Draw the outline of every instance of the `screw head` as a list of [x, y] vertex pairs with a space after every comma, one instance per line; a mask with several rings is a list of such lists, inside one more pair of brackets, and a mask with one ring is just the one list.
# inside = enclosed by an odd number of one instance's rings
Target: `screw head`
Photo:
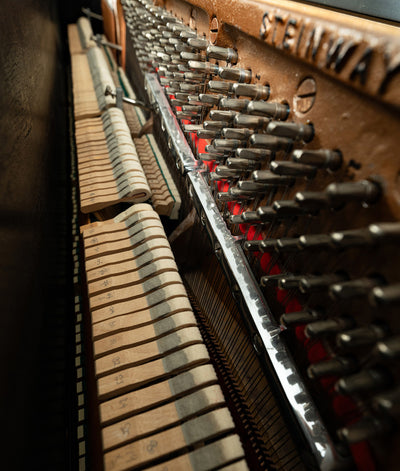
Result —
[[214, 44], [216, 43], [219, 30], [219, 25], [218, 21], [216, 17], [213, 17], [210, 26], [210, 41], [213, 45]]
[[306, 113], [311, 110], [314, 104], [316, 96], [317, 88], [315, 80], [311, 77], [307, 77], [301, 81], [297, 89], [297, 91], [293, 99], [293, 108], [295, 112]]

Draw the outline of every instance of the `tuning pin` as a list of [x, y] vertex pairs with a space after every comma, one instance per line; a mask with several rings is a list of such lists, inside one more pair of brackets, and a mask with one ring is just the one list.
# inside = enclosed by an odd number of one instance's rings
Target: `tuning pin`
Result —
[[294, 143], [290, 139], [279, 137], [263, 134], [252, 134], [249, 141], [252, 147], [259, 147], [268, 149], [274, 151], [282, 150], [285, 151], [289, 151]]
[[218, 161], [218, 162], [223, 160], [227, 158], [226, 157], [224, 154], [214, 154], [204, 153], [200, 153], [198, 156], [199, 159], [203, 161]]
[[210, 172], [208, 176], [210, 182], [221, 181], [219, 180], [224, 180], [225, 178], [218, 175], [214, 172]]
[[181, 39], [186, 41], [191, 38], [196, 38], [197, 34], [193, 31], [187, 30], [185, 30], [180, 32], [179, 36]]
[[194, 81], [203, 83], [205, 79], [206, 75], [202, 73], [190, 72], [183, 72], [184, 79], [190, 81]]
[[334, 247], [343, 248], [363, 246], [369, 246], [373, 244], [373, 241], [369, 232], [368, 229], [358, 229], [354, 230], [350, 230], [338, 232], [331, 233], [331, 241]]
[[391, 241], [395, 242], [400, 239], [400, 223], [396, 222], [391, 222], [393, 223], [389, 223], [371, 224], [368, 229], [372, 237], [375, 241], [380, 242], [384, 241], [387, 242]]
[[201, 124], [184, 124], [183, 127], [184, 132], [193, 133], [203, 129], [203, 125]]
[[235, 127], [245, 127], [251, 129], [265, 129], [270, 121], [270, 119], [265, 117], [246, 115], [248, 114], [237, 114], [234, 120]]
[[207, 58], [212, 58], [225, 61], [229, 63], [236, 64], [238, 59], [238, 55], [236, 51], [234, 49], [230, 48], [226, 48], [215, 46], [209, 45], [206, 50]]
[[400, 304], [400, 283], [382, 287], [377, 287], [373, 289], [371, 294], [369, 298], [371, 303], [376, 306], [386, 307], [397, 306]]
[[267, 149], [253, 149], [243, 148], [240, 148], [236, 149], [235, 153], [238, 158], [259, 161], [263, 161], [267, 159], [270, 160], [274, 157], [274, 153], [271, 151]]
[[202, 112], [202, 106], [190, 104], [185, 104], [183, 105], [182, 106], [182, 111], [189, 111], [194, 112], [198, 114]]
[[170, 54], [175, 54], [176, 52], [175, 47], [172, 46], [172, 45], [168, 45], [164, 47], [164, 49], [165, 53]]
[[326, 168], [333, 171], [339, 169], [342, 164], [342, 155], [340, 151], [336, 150], [319, 149], [319, 150], [298, 149], [293, 151], [291, 157], [294, 162], [300, 163], [313, 166], [319, 168]]
[[366, 204], [373, 204], [378, 200], [382, 193], [382, 189], [378, 183], [368, 180], [364, 180], [357, 182], [335, 183], [329, 184], [325, 191], [329, 198], [332, 205], [334, 205], [351, 201], [359, 201]]
[[232, 90], [235, 96], [245, 96], [250, 97], [256, 100], [267, 100], [269, 97], [270, 91], [268, 86], [263, 86], [259, 84], [249, 84], [235, 83]]
[[294, 199], [298, 205], [305, 207], [312, 207], [316, 209], [320, 209], [329, 206], [329, 201], [328, 197], [326, 193], [320, 192], [297, 192]]
[[299, 245], [304, 249], [322, 249], [331, 248], [331, 239], [330, 235], [326, 234], [314, 234], [310, 235], [303, 235], [299, 237]]
[[216, 197], [218, 201], [225, 202], [229, 202], [236, 201], [241, 199], [245, 199], [245, 200], [249, 199], [246, 195], [231, 193], [233, 192], [227, 191], [229, 192], [219, 192]]
[[[183, 72], [185, 73], [190, 71], [187, 67], [187, 65], [185, 61], [180, 62], [182, 63], [177, 64], [178, 70], [178, 71]], [[168, 65], [167, 67], [169, 67]]]
[[285, 137], [295, 140], [302, 140], [305, 142], [311, 141], [314, 136], [314, 127], [310, 124], [305, 124], [291, 123], [276, 121], [271, 121], [267, 127], [267, 133], [271, 134], [276, 136]]
[[189, 102], [188, 101], [190, 95], [188, 94], [190, 93], [182, 92], [177, 92], [175, 95], [176, 99], [183, 101]]
[[294, 201], [288, 200], [282, 200], [280, 201], [275, 201], [272, 206], [277, 215], [291, 217], [295, 217], [299, 215], [305, 214], [306, 212], [303, 208], [297, 205]]
[[226, 67], [219, 67], [218, 74], [222, 79], [231, 80], [241, 83], [250, 83], [252, 74], [251, 75], [251, 70], [247, 70], [238, 68]]
[[334, 358], [314, 363], [308, 367], [307, 372], [308, 376], [312, 379], [316, 379], [328, 376], [337, 375], [346, 375], [354, 372], [359, 368], [359, 364], [355, 357], [349, 356], [335, 356]]
[[377, 343], [375, 348], [378, 355], [382, 358], [388, 360], [394, 360], [400, 357], [400, 334], [389, 338], [385, 340], [382, 340]]
[[355, 324], [353, 319], [347, 316], [341, 316], [343, 317], [322, 320], [308, 324], [305, 329], [305, 335], [309, 338], [315, 338], [328, 335], [332, 335], [337, 333], [345, 329], [352, 328]]
[[254, 252], [256, 251], [260, 251], [260, 247], [261, 241], [257, 240], [258, 241], [245, 241], [243, 247], [246, 251], [250, 251]]
[[238, 181], [237, 185], [241, 190], [248, 191], [252, 191], [262, 193], [266, 192], [270, 187], [268, 185], [256, 183], [252, 181], [248, 180], [243, 180], [239, 182]]
[[384, 412], [394, 417], [400, 417], [400, 387], [396, 387], [398, 388], [379, 394], [372, 399], [372, 406], [380, 412]]
[[[264, 253], [270, 253], [275, 251], [276, 245], [276, 240], [274, 239], [265, 239], [261, 241], [260, 247], [260, 251]], [[291, 275], [285, 275], [289, 277]]]
[[188, 27], [186, 25], [174, 22], [170, 23], [167, 23], [167, 28], [170, 28], [172, 31], [176, 36], [179, 36], [182, 31], [184, 31], [188, 30]]
[[208, 130], [212, 130], [222, 132], [222, 128], [223, 129], [230, 124], [226, 121], [218, 121], [214, 120], [216, 121], [204, 121], [203, 124], [204, 129]]
[[256, 212], [258, 216], [263, 223], [270, 222], [276, 220], [278, 216], [275, 210], [270, 206], [261, 206], [257, 208]]
[[311, 275], [303, 277], [303, 278], [300, 284], [300, 290], [304, 293], [309, 293], [313, 292], [327, 289], [333, 284], [346, 280], [346, 275], [339, 273], [331, 273], [333, 274], [317, 275]]
[[199, 50], [206, 50], [208, 43], [209, 42], [205, 39], [200, 38], [196, 37], [190, 37], [187, 39], [187, 43], [192, 47]]
[[241, 218], [243, 223], [258, 223], [262, 222], [259, 215], [258, 215], [256, 211], [246, 211], [241, 214]]
[[242, 147], [245, 143], [245, 141], [236, 139], [213, 139], [215, 140], [211, 143], [216, 149], [221, 150], [232, 151], [239, 147]]
[[169, 64], [167, 65], [166, 66], [167, 70], [171, 72], [175, 72], [180, 70], [178, 66], [179, 65], [173, 64]]
[[[235, 111], [229, 110], [211, 110], [209, 116], [211, 120], [214, 120], [221, 121], [225, 121], [229, 123], [232, 123], [237, 113]], [[225, 126], [228, 127], [230, 126]]]
[[336, 338], [336, 342], [339, 347], [344, 348], [355, 348], [372, 345], [378, 341], [386, 336], [388, 332], [388, 328], [386, 326], [375, 324], [370, 324], [370, 325], [346, 331], [338, 334]]
[[203, 111], [208, 105], [205, 104], [199, 101], [199, 95], [188, 95], [187, 100], [188, 101], [190, 105], [194, 105], [202, 108]]
[[392, 382], [391, 375], [382, 366], [365, 369], [360, 372], [339, 380], [336, 382], [335, 387], [336, 391], [342, 394], [351, 395], [365, 392], [374, 391], [388, 387]]
[[213, 106], [218, 104], [221, 98], [223, 98], [223, 95], [203, 94], [199, 94], [199, 98], [200, 102], [204, 103], [204, 104]]
[[226, 94], [232, 91], [233, 84], [230, 82], [226, 82], [212, 80], [208, 82], [207, 86], [209, 90], [213, 92], [217, 92]]
[[[174, 48], [176, 52], [180, 53], [184, 52], [188, 52], [192, 53], [192, 48], [185, 43], [181, 41], [178, 41], [180, 42], [174, 44]], [[194, 57], [190, 57], [190, 60], [201, 60], [202, 58], [200, 54], [196, 54], [196, 56]], [[183, 58], [181, 55], [181, 58], [185, 59], [187, 58]]]
[[[211, 144], [207, 144], [205, 147], [205, 151], [208, 153], [218, 155], [227, 157], [231, 153], [227, 153], [221, 152], [215, 149]], [[203, 125], [204, 127], [204, 122]]]
[[337, 432], [339, 438], [349, 444], [353, 444], [367, 440], [373, 439], [379, 436], [390, 432], [393, 428], [393, 423], [387, 419], [368, 416], [362, 418], [357, 422], [340, 429]]
[[249, 103], [249, 100], [245, 99], [231, 98], [222, 98], [219, 103], [219, 107], [222, 109], [230, 109], [236, 111], [242, 111], [246, 108], [248, 103]]
[[175, 114], [177, 119], [194, 120], [198, 117], [197, 113], [185, 112], [181, 111], [177, 111]]
[[162, 36], [167, 39], [172, 38], [173, 36], [172, 32], [170, 31], [165, 30], [163, 31], [162, 32]]
[[235, 187], [231, 187], [228, 191], [229, 194], [237, 199], [253, 199], [257, 196], [256, 192], [247, 191], [239, 189], [241, 188]]
[[186, 52], [188, 51], [183, 51], [179, 53], [181, 58], [182, 59], [186, 61], [200, 61], [204, 60], [204, 55], [203, 57], [200, 53]]
[[216, 167], [215, 172], [219, 177], [226, 178], [239, 178], [242, 173], [242, 172], [236, 169], [230, 169], [227, 167], [222, 165], [218, 165], [218, 167]]
[[329, 289], [329, 293], [331, 297], [337, 300], [344, 300], [367, 295], [375, 286], [382, 284], [383, 280], [377, 277], [364, 277], [366, 278], [361, 278], [342, 282], [331, 285]]
[[170, 101], [171, 105], [175, 106], [174, 107], [178, 106], [182, 106], [187, 104], [187, 101], [184, 101], [175, 99], [171, 99]]
[[197, 61], [189, 60], [188, 63], [188, 67], [192, 69], [197, 71], [201, 71], [208, 74], [216, 74], [218, 71], [218, 66], [209, 62]]
[[171, 59], [170, 55], [169, 55], [164, 52], [158, 52], [157, 51], [156, 56], [160, 62], [169, 63]]
[[[233, 157], [227, 159], [226, 164], [229, 168], [235, 168], [248, 171], [252, 171], [259, 168], [261, 165], [257, 162], [244, 159], [240, 159], [235, 157], [231, 158]], [[257, 183], [244, 181], [245, 182], [238, 182], [241, 183], [252, 183], [252, 185], [256, 187], [258, 185]], [[266, 188], [264, 184], [263, 186], [262, 184], [263, 190], [259, 190], [265, 192]]]
[[197, 131], [197, 137], [203, 139], [214, 139], [219, 137], [220, 136], [220, 132], [216, 130], [205, 129], [201, 129]]
[[259, 115], [275, 119], [281, 120], [285, 120], [289, 113], [289, 107], [285, 104], [269, 102], [259, 101], [251, 101], [247, 108], [247, 113], [252, 114]]
[[278, 274], [276, 275], [268, 275], [261, 277], [260, 281], [260, 285], [263, 287], [278, 287], [279, 281], [288, 276], [287, 274]]
[[321, 312], [317, 310], [309, 309], [309, 310], [287, 313], [283, 314], [280, 318], [280, 322], [287, 327], [295, 327], [293, 326], [308, 324], [320, 320], [322, 316]]
[[245, 140], [251, 135], [251, 131], [249, 129], [245, 128], [225, 128], [223, 129], [222, 130], [222, 135], [224, 138], [231, 139], [238, 139]]
[[275, 161], [270, 162], [270, 169], [274, 174], [291, 176], [298, 177], [302, 177], [313, 178], [316, 173], [316, 168], [308, 165], [298, 164], [293, 162], [287, 161]]
[[294, 185], [295, 179], [291, 177], [277, 175], [269, 171], [265, 170], [257, 170], [252, 173], [252, 179], [256, 182], [282, 186], [289, 186]]
[[193, 93], [199, 93], [201, 90], [203, 85], [199, 84], [184, 83], [186, 82], [179, 84], [179, 88], [181, 91]]
[[[287, 275], [283, 277], [282, 277], [279, 282], [278, 284], [279, 288], [287, 290], [294, 289], [298, 289], [301, 278], [301, 275]], [[277, 247], [275, 244], [274, 248], [277, 252]]]
[[241, 217], [241, 215], [236, 215], [230, 214], [229, 217], [229, 222], [232, 224], [239, 224], [243, 223], [243, 221]]
[[175, 53], [170, 53], [170, 59], [171, 63], [178, 64], [186, 64], [187, 61], [182, 59], [179, 53], [173, 52]]
[[164, 79], [160, 80], [161, 84], [165, 87], [168, 86], [168, 87], [166, 90], [168, 94], [178, 92], [181, 90], [179, 86], [179, 82], [177, 81], [172, 81], [169, 79]]
[[277, 240], [276, 247], [277, 251], [282, 252], [287, 252], [292, 251], [297, 252], [301, 250], [298, 243], [298, 238], [286, 237], [282, 238], [278, 238]]

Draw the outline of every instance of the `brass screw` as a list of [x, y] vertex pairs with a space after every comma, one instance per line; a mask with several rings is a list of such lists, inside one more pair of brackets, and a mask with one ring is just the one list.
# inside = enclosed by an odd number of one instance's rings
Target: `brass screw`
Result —
[[214, 44], [216, 43], [219, 30], [219, 25], [218, 21], [216, 17], [213, 17], [210, 27], [210, 41], [213, 45]]
[[314, 104], [316, 96], [317, 88], [316, 83], [314, 79], [309, 77], [302, 80], [298, 86], [296, 94], [293, 99], [293, 108], [295, 112], [306, 113], [311, 109]]

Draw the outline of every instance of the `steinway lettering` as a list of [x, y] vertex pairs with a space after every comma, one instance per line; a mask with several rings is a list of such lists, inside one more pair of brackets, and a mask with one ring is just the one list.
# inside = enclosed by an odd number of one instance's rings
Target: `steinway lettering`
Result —
[[336, 74], [342, 79], [351, 83], [356, 84], [382, 95], [386, 92], [391, 81], [400, 71], [400, 48], [381, 44], [383, 43], [375, 40], [374, 44], [370, 44], [368, 38], [355, 29], [354, 34], [347, 29], [346, 34], [342, 34], [339, 28], [334, 30], [321, 23], [302, 17], [295, 17], [286, 12], [269, 10], [263, 14], [259, 37], [269, 44], [277, 48], [282, 49], [302, 59], [312, 63], [320, 69]]

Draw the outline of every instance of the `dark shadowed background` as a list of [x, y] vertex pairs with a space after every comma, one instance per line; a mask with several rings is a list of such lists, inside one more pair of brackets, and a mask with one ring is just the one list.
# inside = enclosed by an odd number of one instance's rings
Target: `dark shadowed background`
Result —
[[[71, 380], [72, 318], [71, 263], [69, 173], [69, 149], [67, 127], [67, 87], [68, 53], [66, 39], [66, 24], [77, 19], [80, 12], [81, 1], [27, 0], [0, 0], [0, 219], [0, 357], [2, 362], [0, 393], [0, 418], [3, 431], [1, 469], [73, 469], [69, 426], [71, 422], [69, 400], [74, 385]], [[99, 12], [96, 1], [89, 1], [84, 4]]]

